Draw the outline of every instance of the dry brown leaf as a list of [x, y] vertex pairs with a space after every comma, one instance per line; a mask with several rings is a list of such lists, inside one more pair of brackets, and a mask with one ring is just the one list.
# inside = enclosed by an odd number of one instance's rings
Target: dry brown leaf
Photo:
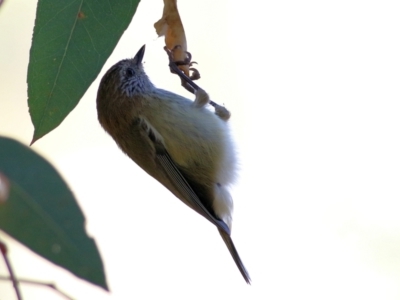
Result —
[[[165, 43], [167, 48], [172, 51], [174, 62], [182, 62], [186, 60], [187, 56], [187, 45], [186, 38], [182, 22], [178, 11], [177, 4], [177, 0], [164, 0], [164, 6], [163, 15], [161, 19], [154, 24], [156, 31], [159, 36], [165, 36]], [[189, 77], [189, 64], [184, 65], [179, 65], [179, 68]]]
[[[200, 88], [192, 81], [200, 78], [200, 74], [197, 69], [191, 67], [189, 52], [187, 52], [187, 45], [185, 33], [181, 19], [177, 7], [177, 0], [164, 0], [164, 9], [162, 18], [154, 24], [156, 31], [159, 36], [165, 36], [166, 50], [170, 60], [176, 63], [172, 68], [170, 64], [171, 72], [172, 72], [177, 74], [181, 79], [182, 86], [186, 88], [190, 92], [194, 93]], [[213, 101], [210, 100], [210, 104], [215, 108], [215, 113], [222, 119], [227, 121], [230, 117], [230, 112], [224, 107], [219, 105]], [[182, 72], [180, 72], [175, 68], [179, 68]], [[190, 75], [190, 70], [193, 73]], [[185, 77], [182, 73], [186, 75], [186, 79]]]

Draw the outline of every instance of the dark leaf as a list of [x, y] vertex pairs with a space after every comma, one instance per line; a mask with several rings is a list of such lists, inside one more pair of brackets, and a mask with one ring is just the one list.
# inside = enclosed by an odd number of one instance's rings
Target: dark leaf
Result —
[[87, 236], [85, 229], [85, 219], [71, 191], [56, 170], [45, 160], [27, 147], [16, 141], [6, 138], [0, 138], [0, 173], [7, 178], [9, 190], [8, 197], [5, 201], [0, 202], [0, 229], [4, 231], [33, 251], [54, 263], [68, 270], [77, 276], [101, 287], [108, 290], [102, 261], [94, 240]]
[[88, 88], [98, 75], [105, 62], [112, 52], [123, 33], [129, 25], [140, 0], [120, 0], [116, 1], [98, 0], [39, 0], [37, 8], [36, 18], [32, 41], [28, 71], [28, 102], [31, 118], [35, 129], [32, 143], [58, 126], [77, 104]]

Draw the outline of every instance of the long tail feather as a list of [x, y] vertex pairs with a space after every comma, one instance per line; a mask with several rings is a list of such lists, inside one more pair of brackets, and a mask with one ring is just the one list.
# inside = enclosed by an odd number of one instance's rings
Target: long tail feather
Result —
[[251, 280], [249, 275], [239, 255], [231, 238], [226, 232], [219, 229], [219, 232], [226, 245], [229, 250], [230, 253], [238, 268], [246, 282], [249, 284], [251, 283]]

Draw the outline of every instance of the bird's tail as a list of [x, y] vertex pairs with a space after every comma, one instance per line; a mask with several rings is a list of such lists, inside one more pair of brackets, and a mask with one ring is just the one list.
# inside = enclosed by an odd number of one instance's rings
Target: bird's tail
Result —
[[229, 250], [230, 253], [238, 268], [246, 282], [249, 284], [251, 283], [251, 280], [249, 275], [241, 259], [229, 234], [228, 234], [224, 231], [220, 229], [218, 229], [220, 234], [226, 245]]

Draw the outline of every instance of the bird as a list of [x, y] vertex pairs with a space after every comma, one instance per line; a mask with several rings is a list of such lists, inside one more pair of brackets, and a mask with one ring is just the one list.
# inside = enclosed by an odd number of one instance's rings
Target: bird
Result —
[[142, 61], [145, 53], [145, 44], [133, 58], [121, 60], [110, 68], [102, 78], [98, 90], [96, 102], [99, 123], [114, 140], [121, 150], [140, 167], [164, 186], [185, 204], [216, 226], [233, 259], [246, 282], [251, 283], [250, 277], [231, 238], [233, 203], [228, 187], [234, 182], [237, 171], [237, 160], [234, 144], [225, 115], [219, 113], [217, 109], [213, 112], [206, 106], [211, 101], [207, 93], [202, 89], [197, 87], [194, 101], [169, 91], [158, 88], [151, 82], [144, 69]]

